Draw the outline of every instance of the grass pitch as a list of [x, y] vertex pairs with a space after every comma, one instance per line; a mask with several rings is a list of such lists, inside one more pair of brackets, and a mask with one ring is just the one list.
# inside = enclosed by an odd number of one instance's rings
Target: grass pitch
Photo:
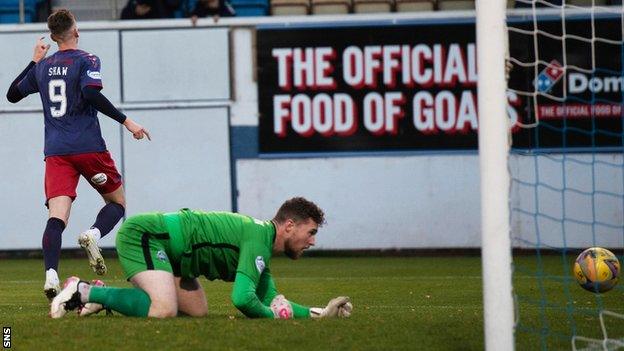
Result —
[[[16, 350], [54, 349], [59, 350], [155, 350], [166, 349], [189, 350], [478, 350], [484, 349], [480, 257], [419, 257], [401, 258], [383, 257], [338, 258], [305, 257], [297, 261], [280, 258], [273, 258], [271, 269], [279, 291], [289, 299], [307, 305], [323, 307], [330, 298], [340, 295], [349, 295], [355, 305], [351, 319], [315, 320], [253, 320], [245, 318], [230, 303], [231, 283], [201, 279], [209, 304], [209, 316], [205, 318], [179, 318], [159, 320], [100, 315], [84, 318], [71, 314], [59, 320], [52, 320], [47, 316], [48, 306], [42, 292], [43, 272], [41, 260], [0, 260], [0, 324], [11, 327], [12, 348]], [[515, 289], [520, 293], [521, 327], [517, 335], [517, 350], [552, 349], [570, 349], [570, 340], [558, 334], [565, 334], [574, 320], [574, 326], [586, 336], [599, 336], [600, 329], [594, 309], [600, 304], [620, 313], [624, 312], [623, 289], [617, 289], [598, 298], [576, 286], [570, 286], [571, 303], [561, 300], [566, 294], [557, 292], [559, 280], [541, 282], [529, 274], [517, 273], [514, 279]], [[62, 259], [60, 268], [62, 276], [77, 275], [84, 279], [95, 278], [84, 259]], [[120, 267], [115, 259], [108, 259], [109, 272], [104, 280], [110, 286], [131, 286], [123, 279]], [[545, 257], [543, 267], [561, 267], [561, 258]], [[516, 260], [529, 270], [533, 267], [534, 257], [521, 257]], [[613, 331], [624, 337], [624, 321], [620, 322]], [[546, 296], [546, 304], [533, 304], [542, 296]], [[545, 329], [540, 322], [545, 320], [549, 322]]]

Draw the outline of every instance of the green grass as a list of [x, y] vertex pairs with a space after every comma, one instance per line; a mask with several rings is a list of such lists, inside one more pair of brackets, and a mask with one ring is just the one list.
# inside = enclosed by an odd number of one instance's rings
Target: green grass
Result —
[[[617, 285], [612, 291], [602, 294], [593, 294], [582, 289], [576, 282], [572, 274], [572, 268], [575, 255], [569, 255], [565, 258], [556, 255], [542, 257], [543, 264], [538, 264], [539, 260], [535, 256], [515, 258], [514, 290], [517, 297], [519, 311], [516, 338], [517, 345], [535, 345], [534, 349], [571, 349], [571, 337], [573, 333], [577, 335], [601, 340], [603, 336], [600, 326], [599, 313], [602, 308], [624, 315], [624, 288], [622, 284]], [[607, 324], [609, 338], [624, 338], [624, 319], [610, 319]], [[581, 346], [585, 344], [576, 344]]]
[[[84, 349], [145, 350], [153, 349], [268, 350], [479, 350], [483, 349], [483, 329], [480, 257], [344, 258], [309, 258], [294, 261], [283, 258], [274, 258], [271, 268], [279, 290], [292, 300], [306, 305], [323, 306], [329, 299], [338, 295], [350, 295], [354, 305], [353, 318], [337, 320], [248, 320], [230, 304], [231, 283], [201, 279], [209, 304], [209, 316], [205, 318], [180, 318], [158, 320], [99, 315], [87, 318], [79, 318], [73, 314], [56, 321], [47, 317], [48, 305], [42, 293], [43, 276], [41, 260], [0, 260], [0, 325], [12, 327], [13, 350], [57, 349], [62, 350]], [[517, 350], [531, 350], [546, 347], [553, 349], [570, 349], [569, 340], [557, 337], [556, 332], [569, 333], [569, 313], [553, 305], [567, 306], [565, 296], [557, 292], [558, 283], [549, 281], [542, 284], [528, 274], [518, 273], [515, 277], [515, 287], [521, 296], [521, 326], [527, 330], [535, 328], [538, 332], [519, 332], [517, 336]], [[594, 336], [599, 327], [594, 311], [598, 301], [595, 296], [571, 285], [575, 317], [576, 328], [587, 332], [581, 335]], [[88, 268], [85, 260], [64, 259], [61, 263], [62, 275], [76, 274], [85, 279], [95, 278]], [[623, 292], [618, 288], [599, 299], [603, 305], [617, 312], [623, 312]], [[108, 258], [109, 272], [105, 280], [109, 285], [127, 286], [117, 261]], [[539, 299], [543, 290], [551, 305], [545, 308], [529, 303], [530, 299]], [[545, 266], [555, 270], [561, 265], [561, 258], [545, 257]], [[521, 257], [515, 263], [530, 271], [534, 257]], [[549, 329], [539, 332], [539, 321], [549, 320]], [[624, 336], [624, 326], [620, 326], [619, 334]]]

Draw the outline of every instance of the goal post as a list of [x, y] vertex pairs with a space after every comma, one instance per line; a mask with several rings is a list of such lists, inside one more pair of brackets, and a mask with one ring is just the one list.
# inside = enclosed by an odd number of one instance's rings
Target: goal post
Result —
[[[621, 300], [624, 284], [616, 285], [610, 293], [592, 294], [582, 289], [576, 281], [573, 269], [577, 255], [588, 247], [602, 247], [612, 251], [624, 262], [624, 178], [624, 11], [621, 4], [611, 0], [572, 1], [564, 0], [560, 4], [539, 0], [514, 0], [520, 9], [506, 13], [505, 2], [498, 0], [476, 0], [479, 133], [479, 156], [481, 180], [482, 257], [485, 345], [487, 350], [507, 350], [532, 348], [547, 349], [592, 349], [597, 345], [606, 350], [615, 345], [624, 346], [623, 306]], [[505, 73], [506, 62], [514, 65], [508, 78]], [[613, 269], [611, 274], [617, 278], [618, 270]]]
[[476, 0], [476, 26], [478, 81], [479, 146], [482, 243], [481, 254], [482, 262], [485, 345], [486, 350], [514, 350], [513, 322], [514, 318], [512, 290], [512, 266], [509, 215], [509, 196], [510, 180], [507, 163], [509, 152], [509, 123], [506, 112], [505, 58], [507, 53], [506, 16], [506, 1], [496, 0]]

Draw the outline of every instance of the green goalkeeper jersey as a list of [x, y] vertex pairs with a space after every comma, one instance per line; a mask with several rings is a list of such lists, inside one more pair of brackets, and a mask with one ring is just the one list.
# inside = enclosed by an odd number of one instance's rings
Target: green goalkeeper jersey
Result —
[[[181, 277], [192, 278], [204, 275], [208, 280], [220, 279], [226, 281], [234, 281], [232, 300], [237, 308], [250, 317], [274, 317], [273, 313], [269, 306], [274, 297], [278, 294], [270, 272], [270, 262], [276, 233], [276, 229], [272, 221], [261, 221], [251, 217], [229, 212], [207, 212], [184, 209], [174, 214], [165, 214], [165, 221], [170, 232], [173, 257], [178, 258]], [[295, 318], [309, 318], [309, 308], [292, 303]]]

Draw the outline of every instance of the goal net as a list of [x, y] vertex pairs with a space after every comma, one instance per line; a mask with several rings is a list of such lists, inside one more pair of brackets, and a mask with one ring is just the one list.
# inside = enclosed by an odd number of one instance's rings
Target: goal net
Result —
[[592, 1], [581, 3], [577, 0], [559, 5], [544, 0], [514, 0], [523, 10], [511, 10], [507, 12], [508, 60], [513, 66], [507, 83], [508, 115], [512, 123], [508, 168], [511, 181], [509, 194], [511, 243], [513, 249], [513, 282], [515, 341], [515, 349], [609, 349], [624, 348], [624, 285], [621, 281], [612, 291], [602, 294], [594, 294], [582, 289], [574, 279], [573, 262], [583, 249], [598, 246], [611, 250], [623, 262], [624, 232], [624, 117], [623, 48], [624, 14], [621, 5], [610, 6]]

